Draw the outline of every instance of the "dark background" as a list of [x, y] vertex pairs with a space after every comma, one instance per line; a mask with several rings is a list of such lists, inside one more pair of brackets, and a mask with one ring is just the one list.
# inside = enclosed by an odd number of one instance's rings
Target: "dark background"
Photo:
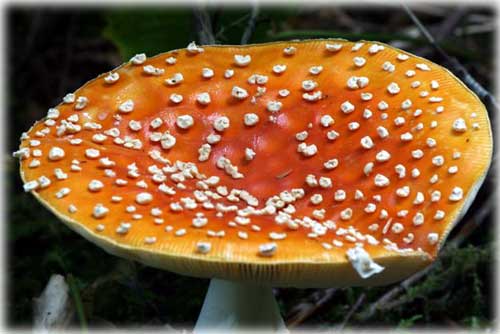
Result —
[[[230, 8], [222, 6], [208, 8], [101, 8], [7, 7], [7, 103], [6, 107], [8, 138], [6, 161], [8, 188], [6, 199], [7, 214], [8, 280], [7, 320], [9, 326], [32, 326], [32, 300], [41, 294], [51, 275], [57, 273], [65, 276], [75, 308], [72, 325], [78, 328], [109, 328], [167, 326], [191, 329], [199, 313], [209, 280], [190, 278], [150, 268], [111, 256], [67, 228], [28, 194], [23, 193], [16, 162], [9, 153], [17, 149], [20, 134], [45, 115], [48, 108], [57, 105], [63, 96], [101, 73], [108, 71], [140, 51], [150, 55], [185, 46], [192, 40], [201, 41], [210, 28], [200, 22], [209, 17], [217, 44], [240, 44], [243, 33], [249, 24], [252, 8]], [[495, 180], [490, 172], [473, 206], [450, 236], [449, 247], [445, 248], [433, 268], [387, 300], [381, 297], [399, 285], [378, 288], [318, 289], [274, 289], [284, 317], [290, 327], [306, 328], [387, 326], [403, 328], [413, 327], [480, 328], [496, 326], [493, 311], [493, 272], [495, 240], [493, 232], [492, 203]], [[249, 43], [302, 38], [320, 38], [335, 37], [384, 41], [454, 69], [422, 35], [402, 7], [344, 7], [304, 8], [296, 6], [278, 8], [260, 7]], [[421, 4], [413, 10], [447, 54], [457, 59], [480, 85], [492, 92], [495, 75], [494, 35], [496, 31], [496, 16], [491, 8]]]

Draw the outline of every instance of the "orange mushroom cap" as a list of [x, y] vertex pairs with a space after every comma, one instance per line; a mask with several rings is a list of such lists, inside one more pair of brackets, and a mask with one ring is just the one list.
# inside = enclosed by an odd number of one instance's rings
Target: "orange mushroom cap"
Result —
[[21, 158], [21, 172], [26, 188], [70, 227], [109, 252], [167, 270], [195, 276], [261, 281], [276, 285], [317, 286], [377, 285], [399, 280], [431, 263], [452, 227], [468, 207], [484, 177], [492, 157], [492, 140], [487, 111], [477, 97], [449, 71], [427, 60], [378, 42], [351, 42], [343, 40], [314, 40], [242, 46], [195, 46], [147, 58], [142, 53], [111, 72], [101, 75], [70, 94], [22, 137], [21, 148], [15, 155]]

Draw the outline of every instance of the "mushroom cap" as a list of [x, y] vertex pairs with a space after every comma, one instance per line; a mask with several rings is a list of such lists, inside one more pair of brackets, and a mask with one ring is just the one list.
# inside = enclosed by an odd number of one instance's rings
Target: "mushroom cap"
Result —
[[432, 263], [452, 227], [468, 208], [484, 178], [492, 156], [492, 138], [487, 112], [477, 96], [444, 67], [380, 42], [332, 40], [282, 42], [241, 46], [190, 46], [148, 58], [141, 54], [109, 73], [102, 74], [69, 95], [23, 136], [18, 153], [25, 188], [72, 229], [111, 253], [163, 269], [192, 276], [255, 281], [280, 286], [365, 286], [385, 284], [400, 280]]

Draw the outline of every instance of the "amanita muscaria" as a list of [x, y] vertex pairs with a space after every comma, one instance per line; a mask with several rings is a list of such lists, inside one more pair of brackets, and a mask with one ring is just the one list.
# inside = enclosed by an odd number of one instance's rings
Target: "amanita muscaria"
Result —
[[[213, 281], [198, 327], [217, 326], [217, 316], [225, 317], [224, 303], [231, 303], [233, 322], [256, 321], [252, 314], [264, 310], [279, 325], [279, 316], [269, 286], [370, 286], [398, 281], [432, 263], [450, 230], [469, 207], [488, 169], [493, 149], [488, 114], [479, 99], [449, 71], [431, 62], [379, 42], [350, 42], [343, 40], [311, 40], [243, 46], [190, 46], [149, 58], [139, 53], [127, 63], [92, 80], [71, 94], [23, 135], [19, 156], [25, 191], [29, 191], [68, 226], [111, 253], [174, 272], [237, 282]], [[248, 305], [248, 297], [238, 299], [239, 292], [257, 296], [263, 292], [261, 305]], [[219, 290], [228, 295], [210, 301]], [[241, 303], [250, 309], [239, 315]], [[254, 290], [244, 288], [252, 282]]]

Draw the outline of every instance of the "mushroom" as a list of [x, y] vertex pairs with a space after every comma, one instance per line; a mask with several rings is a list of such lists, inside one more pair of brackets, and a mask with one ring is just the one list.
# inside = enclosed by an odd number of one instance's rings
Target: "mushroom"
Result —
[[452, 228], [469, 207], [484, 178], [492, 156], [492, 138], [487, 112], [477, 97], [449, 71], [432, 62], [379, 42], [332, 40], [311, 40], [243, 46], [198, 46], [192, 42], [188, 48], [164, 53], [148, 59], [143, 53], [109, 73], [103, 74], [69, 95], [22, 136], [20, 149], [14, 155], [20, 158], [23, 186], [68, 226], [112, 254], [185, 275], [213, 278], [196, 329], [264, 325], [284, 329], [271, 286], [323, 287], [372, 286], [396, 282], [431, 264]]

